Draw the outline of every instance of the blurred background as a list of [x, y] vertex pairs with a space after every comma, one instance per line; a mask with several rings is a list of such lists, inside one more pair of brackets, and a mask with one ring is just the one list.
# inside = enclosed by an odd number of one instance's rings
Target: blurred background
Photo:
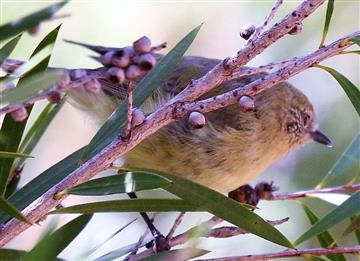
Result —
[[[257, 25], [261, 23], [275, 1], [114, 1], [79, 1], [69, 2], [58, 14], [70, 14], [70, 17], [41, 24], [41, 31], [35, 36], [25, 35], [11, 57], [27, 59], [37, 44], [45, 34], [62, 22], [62, 25], [50, 64], [55, 67], [78, 68], [95, 68], [100, 65], [87, 56], [92, 53], [83, 48], [65, 43], [61, 39], [68, 39], [99, 45], [120, 47], [128, 45], [143, 35], [149, 36], [154, 44], [168, 41], [168, 48], [162, 52], [167, 53], [182, 37], [199, 24], [204, 22], [203, 28], [186, 54], [221, 59], [234, 54], [246, 43], [239, 35], [240, 27], [246, 23]], [[332, 139], [335, 148], [329, 149], [314, 143], [309, 144], [280, 160], [254, 181], [274, 181], [283, 193], [315, 187], [327, 173], [360, 128], [360, 122], [355, 110], [340, 86], [329, 74], [319, 69], [309, 69], [288, 80], [306, 94], [315, 106], [320, 129]], [[28, 161], [24, 170], [20, 186], [68, 155], [88, 143], [97, 130], [90, 117], [67, 104], [57, 116], [32, 154], [35, 158]], [[255, 66], [306, 54], [318, 48], [325, 18], [326, 5], [324, 5], [304, 21], [302, 34], [295, 36], [286, 36], [252, 61], [250, 65]], [[87, 227], [60, 256], [71, 260], [83, 259], [85, 253], [133, 218], [138, 217], [136, 213], [124, 214], [96, 214]], [[227, 239], [199, 239], [196, 243], [200, 247], [213, 251], [205, 257], [216, 257], [234, 255], [262, 253], [284, 249], [250, 234]], [[299, 204], [292, 201], [283, 202], [261, 202], [257, 211], [263, 218], [273, 220], [290, 217], [290, 221], [278, 227], [290, 240], [294, 240], [310, 226]], [[335, 8], [326, 44], [360, 28], [360, 1], [335, 1]], [[5, 247], [28, 250], [39, 240], [50, 224], [58, 227], [75, 216], [51, 216], [39, 225], [32, 227], [12, 241]], [[0, 0], [0, 17], [3, 24], [49, 5], [52, 1], [10, 1]], [[94, 258], [114, 249], [136, 242], [145, 229], [144, 222], [138, 220], [90, 256]], [[321, 63], [336, 69], [348, 77], [355, 85], [359, 86], [359, 57], [355, 55], [341, 55]], [[166, 235], [178, 213], [162, 213], [154, 222], [162, 232]], [[183, 232], [188, 228], [207, 219], [210, 215], [203, 213], [188, 214], [177, 232]], [[316, 214], [323, 217], [333, 206], [318, 199], [304, 201], [315, 209]], [[349, 223], [345, 222], [332, 229], [336, 238], [340, 238], [339, 244], [356, 244], [353, 236], [340, 237], [341, 233]], [[296, 7], [302, 1], [285, 1], [272, 24]], [[70, 197], [63, 203], [66, 206], [100, 198], [90, 198]], [[148, 192], [139, 195], [150, 195], [161, 196], [161, 192]], [[39, 102], [35, 108], [40, 111], [44, 104]], [[308, 241], [302, 247], [318, 244]]]

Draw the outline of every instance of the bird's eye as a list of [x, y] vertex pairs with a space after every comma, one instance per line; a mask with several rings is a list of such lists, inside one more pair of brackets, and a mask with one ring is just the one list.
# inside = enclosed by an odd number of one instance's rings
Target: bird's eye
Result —
[[296, 132], [298, 128], [298, 124], [295, 122], [291, 122], [287, 123], [286, 127], [286, 131], [289, 133], [291, 133]]
[[304, 113], [302, 116], [302, 122], [304, 127], [307, 127], [310, 122], [310, 116], [308, 114]]

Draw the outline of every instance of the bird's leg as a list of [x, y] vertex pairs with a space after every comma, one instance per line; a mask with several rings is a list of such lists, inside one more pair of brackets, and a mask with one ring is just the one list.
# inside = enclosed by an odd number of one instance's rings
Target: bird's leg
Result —
[[[167, 240], [164, 235], [162, 235], [159, 231], [154, 225], [147, 214], [148, 213], [142, 212], [140, 212], [140, 214], [148, 227], [151, 233], [155, 240], [150, 242], [155, 243], [155, 246], [156, 252], [160, 252], [170, 250], [170, 246]], [[128, 196], [133, 199], [138, 197], [136, 195], [134, 192], [131, 192], [126, 194], [130, 195]]]
[[273, 182], [267, 183], [269, 182], [262, 182], [257, 184], [254, 188], [247, 184], [240, 187], [228, 193], [228, 196], [233, 199], [241, 203], [243, 203], [255, 206], [258, 204], [259, 200], [264, 199], [269, 199], [272, 197], [272, 193], [277, 190], [279, 189], [273, 185]]

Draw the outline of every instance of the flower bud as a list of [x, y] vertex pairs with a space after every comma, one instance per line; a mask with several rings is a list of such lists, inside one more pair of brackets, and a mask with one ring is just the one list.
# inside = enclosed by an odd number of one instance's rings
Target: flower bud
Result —
[[114, 54], [114, 51], [109, 51], [104, 54], [105, 55], [100, 56], [100, 61], [103, 65], [107, 67], [107, 66], [111, 66], [112, 62], [112, 58]]
[[25, 120], [28, 116], [28, 113], [25, 107], [23, 106], [22, 106], [17, 109], [11, 112], [10, 114], [14, 121], [21, 122]]
[[136, 53], [143, 53], [150, 52], [151, 48], [151, 41], [148, 37], [144, 36], [134, 42], [133, 45], [134, 49]]
[[242, 26], [240, 30], [240, 35], [243, 39], [248, 40], [253, 33], [254, 33], [256, 29], [254, 25], [246, 24]]
[[135, 108], [132, 111], [132, 119], [131, 123], [133, 127], [135, 127], [143, 123], [145, 119], [145, 117], [144, 113], [141, 109]]
[[117, 67], [112, 67], [108, 69], [106, 73], [109, 80], [114, 83], [120, 83], [124, 82], [125, 79], [125, 75], [124, 70]]
[[140, 55], [138, 61], [138, 65], [141, 70], [148, 71], [152, 69], [155, 65], [156, 63], [156, 59], [151, 53], [148, 53]]
[[138, 78], [141, 74], [141, 70], [140, 69], [137, 65], [130, 65], [126, 70], [125, 75], [128, 80], [134, 80]]
[[86, 70], [82, 69], [74, 69], [76, 70], [71, 70], [70, 75], [71, 80], [77, 80], [83, 77], [87, 76], [87, 74]]
[[302, 30], [302, 23], [296, 23], [296, 25], [287, 33], [291, 35], [296, 35], [300, 33]]
[[239, 105], [241, 110], [245, 112], [253, 111], [255, 108], [255, 106], [254, 99], [248, 96], [241, 96], [238, 103]]
[[205, 117], [202, 113], [194, 111], [195, 112], [191, 112], [188, 119], [188, 124], [193, 128], [201, 128], [205, 125], [206, 121]]
[[52, 91], [48, 94], [47, 98], [49, 102], [55, 104], [59, 103], [61, 99], [61, 95], [60, 92], [56, 91]]
[[128, 52], [122, 49], [113, 53], [112, 60], [111, 59], [112, 64], [118, 67], [123, 68], [127, 67], [128, 66], [130, 62], [130, 58]]
[[101, 86], [100, 82], [96, 79], [90, 79], [89, 81], [84, 84], [84, 86], [85, 90], [89, 92], [89, 93], [93, 93], [96, 94], [100, 93], [101, 89]]

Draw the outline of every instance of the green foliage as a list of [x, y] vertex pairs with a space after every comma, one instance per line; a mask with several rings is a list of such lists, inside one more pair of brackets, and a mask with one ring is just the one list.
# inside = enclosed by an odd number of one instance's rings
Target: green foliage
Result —
[[351, 216], [360, 212], [360, 191], [354, 193], [351, 197], [324, 217], [317, 222], [307, 231], [300, 236], [294, 243], [294, 245], [298, 245], [303, 242], [323, 232], [337, 224], [347, 218], [350, 218]]
[[67, 0], [65, 1], [59, 2], [29, 15], [19, 19], [0, 26], [0, 41], [1, 41], [15, 35], [32, 28], [36, 26], [42, 22], [49, 19], [60, 9], [69, 1]]
[[18, 42], [20, 39], [22, 35], [23, 34], [19, 34], [19, 35], [15, 37], [6, 43], [0, 50], [0, 66], [2, 65], [4, 61], [5, 61], [15, 48], [17, 46]]
[[325, 22], [323, 30], [322, 37], [320, 42], [319, 47], [322, 47], [324, 43], [325, 39], [329, 29], [330, 22], [332, 17], [334, 6], [334, 1], [336, 0], [328, 0], [328, 3], [326, 13]]
[[0, 196], [0, 209], [4, 212], [11, 216], [16, 218], [21, 221], [28, 222], [27, 218], [20, 213], [22, 212], [20, 212], [10, 203], [2, 196]]
[[127, 173], [95, 179], [81, 184], [65, 191], [67, 194], [82, 195], [106, 195], [118, 193], [126, 193], [159, 188], [172, 184], [170, 180], [155, 174], [143, 172], [127, 172]]
[[[321, 232], [323, 233], [317, 235], [317, 238], [319, 242], [322, 247], [327, 248], [337, 247], [336, 241], [333, 237], [328, 231]], [[316, 215], [310, 208], [303, 204], [302, 205], [302, 206], [312, 226], [313, 225], [320, 220], [319, 219]], [[345, 257], [343, 255], [339, 254], [337, 255], [330, 255], [326, 256], [331, 260], [336, 261], [346, 261]]]
[[54, 260], [60, 252], [62, 252], [73, 240], [83, 229], [91, 219], [92, 215], [82, 215], [69, 222], [57, 230], [53, 232], [48, 234], [34, 246], [32, 250], [25, 255], [22, 260], [26, 261], [37, 260]]
[[25, 158], [33, 158], [32, 156], [27, 154], [21, 153], [8, 152], [0, 151], [0, 158], [16, 158], [20, 157]]

